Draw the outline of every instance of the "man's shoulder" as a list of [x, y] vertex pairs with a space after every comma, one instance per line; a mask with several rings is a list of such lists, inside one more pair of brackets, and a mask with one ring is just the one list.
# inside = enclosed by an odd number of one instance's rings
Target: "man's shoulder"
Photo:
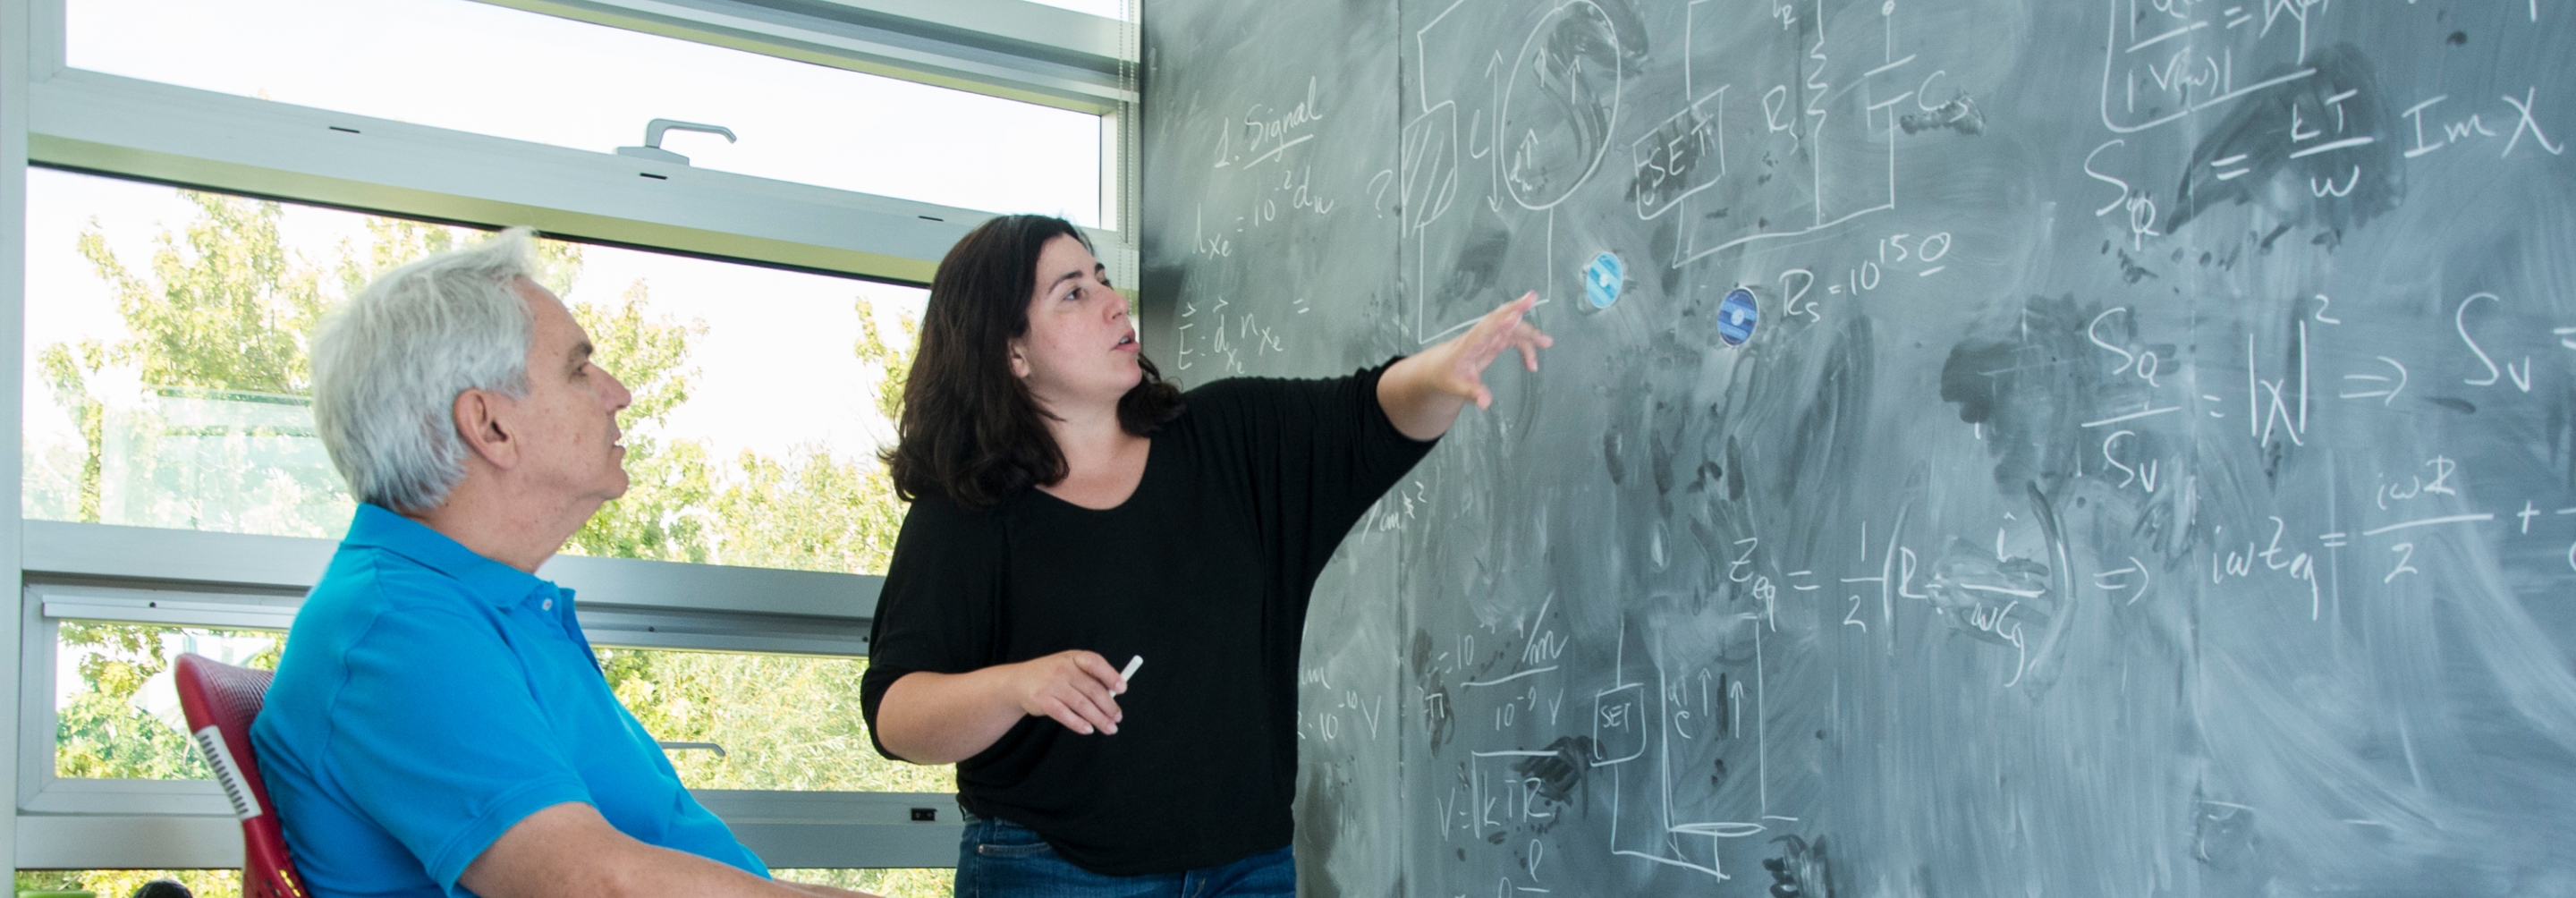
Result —
[[469, 616], [478, 603], [466, 585], [452, 577], [395, 552], [376, 547], [343, 545], [307, 595], [297, 617], [296, 637], [311, 636], [322, 642], [347, 642], [363, 638], [371, 623], [387, 615]]
[[298, 609], [280, 658], [261, 721], [273, 727], [287, 726], [292, 717], [305, 738], [322, 738], [332, 727], [329, 718], [345, 703], [353, 677], [360, 668], [379, 671], [436, 669], [445, 660], [502, 638], [490, 604], [475, 599], [463, 583], [395, 553], [363, 546], [343, 545]]
[[452, 646], [438, 635], [471, 632], [461, 585], [399, 555], [373, 547], [342, 545], [298, 609], [256, 730], [266, 729], [274, 739], [319, 739], [329, 731], [330, 709], [338, 705], [349, 680], [355, 653], [434, 659]]

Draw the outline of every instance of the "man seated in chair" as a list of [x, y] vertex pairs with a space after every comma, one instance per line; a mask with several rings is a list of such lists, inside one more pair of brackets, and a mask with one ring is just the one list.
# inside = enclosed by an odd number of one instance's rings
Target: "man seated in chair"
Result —
[[852, 895], [837, 889], [771, 882], [766, 866], [685, 790], [656, 742], [611, 694], [573, 612], [573, 594], [533, 574], [600, 506], [628, 489], [615, 415], [631, 401], [626, 387], [591, 361], [592, 344], [558, 298], [534, 281], [529, 233], [514, 229], [475, 246], [426, 258], [386, 273], [326, 320], [311, 345], [315, 421], [331, 458], [360, 502], [346, 537], [298, 614], [252, 737], [266, 784], [305, 882], [316, 896]]

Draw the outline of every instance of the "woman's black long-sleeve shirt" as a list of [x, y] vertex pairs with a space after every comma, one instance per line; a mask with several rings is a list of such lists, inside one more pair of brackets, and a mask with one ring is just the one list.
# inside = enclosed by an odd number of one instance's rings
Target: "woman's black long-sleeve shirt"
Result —
[[883, 695], [894, 681], [912, 672], [962, 673], [1074, 649], [1097, 652], [1116, 668], [1139, 654], [1147, 660], [1119, 701], [1124, 716], [1117, 735], [1078, 735], [1047, 717], [1025, 717], [990, 748], [957, 765], [961, 802], [976, 815], [1012, 821], [1040, 833], [1065, 858], [1096, 873], [1130, 875], [1218, 866], [1290, 843], [1296, 760], [1297, 660], [1311, 589], [1345, 533], [1432, 447], [1397, 432], [1375, 397], [1383, 367], [1331, 380], [1231, 379], [1187, 392], [1185, 411], [1154, 434], [1141, 483], [1123, 504], [1105, 511], [1082, 508], [1030, 488], [981, 511], [967, 511], [941, 496], [920, 496], [905, 519], [879, 599], [862, 699], [872, 734]]

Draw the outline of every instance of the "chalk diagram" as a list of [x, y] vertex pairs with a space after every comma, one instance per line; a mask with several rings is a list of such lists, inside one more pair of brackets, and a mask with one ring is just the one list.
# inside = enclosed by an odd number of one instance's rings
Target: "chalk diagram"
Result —
[[1589, 0], [1576, 0], [1552, 10], [1529, 35], [1509, 67], [1495, 133], [1504, 152], [1504, 183], [1514, 200], [1527, 210], [1544, 211], [1562, 203], [1597, 170], [1610, 145], [1610, 132], [1618, 120], [1622, 71], [1618, 36], [1606, 13]]
[[[1731, 119], [1724, 98], [1734, 84], [1719, 85], [1678, 116], [1699, 116], [1703, 106], [1713, 106], [1720, 132], [1753, 135], [1736, 153], [1736, 160], [1674, 202], [1683, 235], [1671, 264], [1677, 268], [1747, 244], [1806, 236], [1897, 208], [1897, 148], [1903, 104], [1913, 100], [1926, 113], [1940, 108], [1919, 99], [1947, 74], [1937, 70], [1917, 82], [1907, 81], [1918, 56], [1896, 54], [1898, 4], [1892, 0], [1830, 19], [1821, 0], [1805, 10], [1787, 2], [1773, 4], [1774, 30], [1793, 39], [1800, 14], [1812, 16], [1814, 42], [1802, 47], [1764, 47], [1753, 70], [1758, 98], [1738, 106]], [[1720, 23], [1715, 0], [1699, 0], [1690, 5], [1683, 69], [1688, 89], [1698, 90], [1698, 68], [1736, 23]], [[1878, 27], [1836, 29], [1833, 25], [1859, 18], [1876, 18]], [[1729, 214], [1736, 209], [1778, 210], [1766, 217]], [[1640, 218], [1653, 218], [1667, 211], [1640, 209]], [[1641, 177], [1649, 160], [1640, 160]]]
[[[1455, 830], [1500, 845], [1515, 831], [1544, 834], [1563, 816], [1590, 816], [1592, 810], [1608, 811], [1605, 849], [1612, 856], [1684, 870], [1724, 882], [1734, 877], [1721, 858], [1729, 841], [1759, 837], [1799, 818], [1770, 813], [1764, 643], [1771, 622], [1760, 612], [1731, 615], [1725, 622], [1725, 642], [1743, 645], [1746, 655], [1676, 672], [1631, 650], [1624, 627], [1616, 645], [1611, 681], [1597, 687], [1553, 687], [1539, 676], [1558, 670], [1551, 662], [1566, 648], [1562, 637], [1545, 626], [1552, 595], [1525, 635], [1516, 672], [1461, 684], [1461, 701], [1480, 690], [1503, 697], [1495, 712], [1498, 728], [1523, 729], [1512, 720], [1525, 709], [1531, 735], [1511, 747], [1467, 751], [1468, 781], [1438, 804], [1445, 832]], [[1533, 838], [1522, 853], [1520, 892], [1545, 888], [1544, 859], [1552, 841], [1560, 851], [1576, 847], [1562, 838]], [[1751, 795], [1738, 783], [1721, 792], [1703, 768], [1750, 753]], [[1709, 814], [1717, 806], [1741, 806], [1735, 815]], [[1606, 785], [1606, 807], [1592, 795]], [[1693, 776], [1711, 780], [1708, 786], [1693, 787]], [[1587, 697], [1568, 702], [1567, 692]]]
[[[2102, 125], [2116, 134], [2137, 133], [2185, 119], [2195, 113], [2259, 91], [2312, 77], [2317, 70], [2302, 65], [2308, 57], [2308, 20], [2322, 0], [2246, 0], [2226, 6], [2207, 18], [2196, 16], [2191, 4], [2142, 5], [2136, 0], [2110, 0], [2100, 98]], [[2249, 74], [2289, 68], [2273, 77], [2239, 78], [2239, 67]], [[2200, 33], [2216, 27], [2219, 40], [2204, 42]]]
[[[1404, 234], [1414, 245], [1414, 332], [1426, 344], [1466, 326], [1473, 318], [1435, 324], [1430, 293], [1453, 285], [1432, 286], [1430, 227], [1448, 217], [1455, 204], [1462, 153], [1487, 163], [1493, 183], [1485, 198], [1489, 208], [1500, 210], [1498, 193], [1526, 212], [1551, 212], [1593, 178], [1609, 155], [1626, 76], [1618, 32], [1609, 14], [1590, 0], [1571, 0], [1544, 13], [1510, 58], [1497, 49], [1489, 52], [1481, 76], [1491, 88], [1491, 109], [1477, 108], [1462, 133], [1456, 99], [1433, 100], [1425, 81], [1418, 94], [1419, 112], [1402, 129], [1399, 179], [1404, 211]], [[1414, 33], [1415, 59], [1430, 59], [1435, 51], [1434, 34], [1465, 2], [1457, 0]], [[1462, 136], [1477, 145], [1461, 147]]]
[[[1508, 57], [1502, 49], [1459, 52], [1466, 19], [1458, 0], [1412, 31], [1410, 49], [1417, 69], [1409, 119], [1402, 128], [1397, 183], [1410, 265], [1405, 292], [1415, 339], [1427, 344], [1464, 327], [1485, 310], [1468, 301], [1494, 280], [1496, 264], [1479, 261], [1509, 249], [1516, 225], [1544, 235], [1552, 252], [1557, 213], [1607, 169], [1620, 172], [1639, 221], [1674, 220], [1680, 238], [1666, 264], [1677, 268], [1753, 242], [1805, 236], [1895, 208], [1897, 139], [1908, 101], [1930, 114], [1945, 107], [1921, 101], [1947, 72], [1914, 78], [1915, 54], [1898, 55], [1897, 3], [1855, 4], [1829, 21], [1824, 3], [1771, 3], [1760, 17], [1708, 0], [1694, 0], [1684, 8], [1679, 103], [1650, 113], [1631, 134], [1619, 134], [1644, 75], [1624, 56], [1615, 19], [1591, 0], [1570, 0], [1545, 11]], [[1485, 168], [1485, 190], [1461, 204], [1462, 173]], [[1719, 60], [1748, 75], [1741, 84], [1718, 80]], [[1436, 92], [1431, 84], [1444, 78], [1464, 89]], [[1613, 147], [1625, 147], [1625, 161], [1611, 163]], [[1874, 27], [1826, 26], [1857, 19]], [[1751, 209], [1778, 210], [1766, 215], [1729, 213]]]
[[[1402, 214], [1402, 235], [1414, 244], [1414, 275], [1409, 284], [1415, 308], [1413, 328], [1415, 339], [1428, 344], [1428, 241], [1426, 229], [1446, 216], [1458, 190], [1459, 151], [1458, 105], [1453, 99], [1431, 103], [1425, 87], [1419, 114], [1405, 125], [1400, 136], [1399, 189]], [[1428, 34], [1465, 0], [1458, 0], [1414, 35], [1417, 60], [1427, 58]]]

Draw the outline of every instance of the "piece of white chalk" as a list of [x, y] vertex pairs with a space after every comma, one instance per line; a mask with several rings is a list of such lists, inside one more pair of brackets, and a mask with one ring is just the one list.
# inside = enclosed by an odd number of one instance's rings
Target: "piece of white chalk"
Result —
[[1139, 670], [1144, 662], [1142, 656], [1132, 656], [1121, 673], [1122, 684], [1131, 678]]

